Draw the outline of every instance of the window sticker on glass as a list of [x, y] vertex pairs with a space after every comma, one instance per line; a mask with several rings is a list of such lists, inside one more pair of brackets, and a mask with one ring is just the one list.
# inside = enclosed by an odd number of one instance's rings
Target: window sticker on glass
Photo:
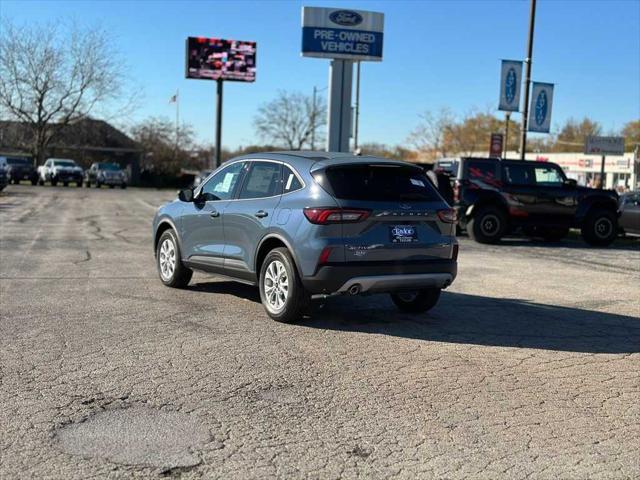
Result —
[[425, 185], [423, 181], [418, 179], [411, 178], [410, 181], [412, 184], [417, 186], [424, 187]]
[[289, 174], [285, 188], [285, 190], [289, 190], [291, 187], [292, 182], [294, 178], [294, 176], [293, 174]]
[[222, 182], [217, 185], [214, 189], [214, 192], [219, 193], [229, 193], [231, 188], [234, 177], [238, 174], [234, 173], [229, 172], [231, 173], [226, 173], [224, 178]]
[[272, 182], [275, 176], [279, 172], [270, 166], [255, 166], [249, 178], [247, 190], [254, 192], [258, 192], [265, 193], [269, 191]]

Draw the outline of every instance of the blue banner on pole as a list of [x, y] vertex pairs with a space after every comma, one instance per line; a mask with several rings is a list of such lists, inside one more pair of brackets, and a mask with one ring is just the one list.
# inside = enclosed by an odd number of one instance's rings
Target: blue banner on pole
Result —
[[531, 103], [529, 113], [528, 130], [532, 132], [549, 133], [550, 129], [551, 118], [553, 99], [554, 84], [537, 82], [533, 82]]
[[519, 111], [520, 92], [522, 81], [522, 61], [502, 60], [501, 79], [500, 93], [499, 110], [506, 111]]

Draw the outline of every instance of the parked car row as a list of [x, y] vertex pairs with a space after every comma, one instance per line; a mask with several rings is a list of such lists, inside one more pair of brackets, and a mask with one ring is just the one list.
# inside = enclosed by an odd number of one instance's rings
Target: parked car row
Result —
[[88, 170], [83, 170], [75, 161], [68, 159], [50, 158], [46, 160], [44, 164], [35, 168], [31, 159], [26, 157], [18, 157], [0, 156], [0, 191], [8, 184], [17, 183], [24, 180], [29, 181], [33, 185], [44, 185], [49, 182], [53, 187], [59, 184], [66, 186], [73, 184], [79, 187], [84, 186], [89, 187], [94, 186], [100, 188], [103, 184], [112, 188], [118, 186], [125, 189], [127, 185], [127, 174], [118, 164], [106, 162], [94, 162]]

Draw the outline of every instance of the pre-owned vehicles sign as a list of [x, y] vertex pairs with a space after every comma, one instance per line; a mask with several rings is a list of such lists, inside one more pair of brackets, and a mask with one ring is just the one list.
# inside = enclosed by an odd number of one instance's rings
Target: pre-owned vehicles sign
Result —
[[310, 7], [303, 7], [302, 16], [302, 55], [311, 57], [330, 58], [365, 61], [382, 61], [383, 37], [384, 14], [357, 10]]
[[585, 140], [585, 153], [588, 154], [613, 155], [624, 155], [624, 148], [625, 141], [624, 137], [587, 136]]

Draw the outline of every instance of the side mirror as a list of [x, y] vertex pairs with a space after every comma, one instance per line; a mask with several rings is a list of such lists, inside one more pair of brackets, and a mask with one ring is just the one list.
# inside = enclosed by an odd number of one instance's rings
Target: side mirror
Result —
[[577, 187], [577, 181], [574, 179], [567, 179], [564, 181], [564, 185], [567, 187], [573, 188]]
[[194, 192], [193, 190], [189, 188], [190, 189], [184, 189], [179, 191], [178, 197], [180, 201], [187, 202], [192, 202], [194, 199]]

